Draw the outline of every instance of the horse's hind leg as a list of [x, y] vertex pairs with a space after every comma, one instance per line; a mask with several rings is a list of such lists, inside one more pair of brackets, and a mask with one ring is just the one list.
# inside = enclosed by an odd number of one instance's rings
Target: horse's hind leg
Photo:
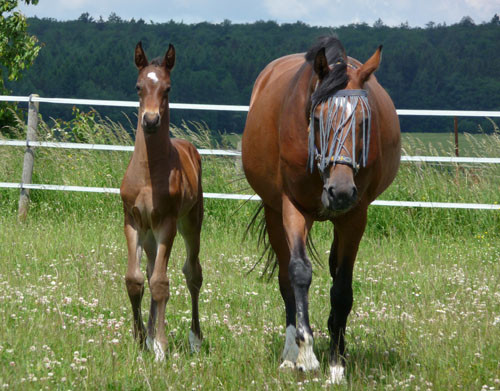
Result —
[[135, 339], [139, 340], [141, 346], [144, 346], [146, 338], [146, 331], [142, 320], [141, 309], [141, 304], [144, 291], [144, 276], [140, 268], [140, 264], [142, 253], [142, 242], [136, 225], [132, 216], [125, 212], [125, 220], [124, 231], [127, 242], [128, 258], [128, 262], [127, 271], [125, 277], [125, 281], [128, 294], [132, 306], [133, 316], [133, 331]]
[[200, 202], [191, 211], [186, 217], [179, 221], [178, 229], [184, 239], [186, 248], [187, 257], [182, 270], [185, 276], [187, 286], [190, 292], [192, 304], [192, 316], [191, 329], [189, 335], [189, 339], [191, 351], [195, 353], [200, 351], [202, 342], [202, 336], [199, 319], [199, 295], [203, 280], [201, 264], [199, 260], [201, 227], [203, 216], [203, 207], [202, 200], [200, 197]]
[[294, 294], [291, 285], [288, 271], [288, 267], [290, 259], [290, 252], [286, 240], [281, 214], [275, 211], [268, 206], [264, 206], [266, 224], [266, 228], [271, 246], [275, 253], [278, 259], [279, 271], [278, 275], [280, 290], [285, 305], [286, 317], [286, 337], [284, 349], [282, 355], [282, 363], [279, 368], [294, 368], [297, 358], [299, 349], [296, 340], [296, 307]]
[[330, 270], [333, 282], [330, 293], [331, 301], [331, 311], [328, 322], [328, 326], [331, 338], [330, 349], [330, 379], [332, 383], [337, 384], [344, 380], [345, 354], [345, 334], [347, 318], [351, 310], [353, 301], [352, 280], [354, 263], [366, 223], [366, 209], [360, 208], [339, 221], [335, 220], [335, 235], [331, 250], [329, 262]]

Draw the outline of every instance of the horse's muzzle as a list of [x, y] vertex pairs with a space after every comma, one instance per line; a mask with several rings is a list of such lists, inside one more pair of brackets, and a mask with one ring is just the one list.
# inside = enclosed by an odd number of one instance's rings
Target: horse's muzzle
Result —
[[142, 121], [142, 126], [145, 131], [149, 133], [153, 133], [157, 131], [160, 125], [161, 119], [159, 113], [146, 112], [143, 116]]
[[324, 207], [332, 211], [340, 212], [345, 211], [351, 208], [357, 199], [357, 187], [353, 184], [341, 184], [343, 185], [332, 183], [334, 184], [325, 184], [323, 188], [321, 199]]

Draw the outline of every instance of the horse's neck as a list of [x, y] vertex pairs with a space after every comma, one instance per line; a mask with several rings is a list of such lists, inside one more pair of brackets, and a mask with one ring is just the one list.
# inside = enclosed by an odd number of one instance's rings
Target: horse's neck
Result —
[[149, 178], [154, 178], [158, 173], [160, 177], [164, 175], [166, 166], [171, 159], [174, 148], [171, 141], [169, 133], [169, 124], [167, 123], [159, 128], [155, 133], [150, 134], [146, 134], [140, 125], [137, 130], [134, 150], [132, 160], [135, 165], [137, 174]]

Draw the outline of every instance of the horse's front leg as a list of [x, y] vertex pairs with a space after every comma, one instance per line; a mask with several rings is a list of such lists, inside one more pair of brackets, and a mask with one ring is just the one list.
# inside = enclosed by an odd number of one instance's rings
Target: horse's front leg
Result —
[[299, 349], [296, 340], [296, 306], [295, 299], [289, 276], [290, 251], [288, 245], [283, 225], [283, 218], [281, 213], [274, 211], [270, 206], [264, 205], [266, 228], [271, 246], [277, 257], [279, 268], [279, 273], [278, 277], [280, 290], [285, 306], [286, 318], [286, 336], [285, 345], [282, 354], [282, 363], [279, 368], [283, 369], [294, 368], [296, 363]]
[[[149, 231], [144, 241], [143, 246], [148, 258], [147, 269], [147, 273], [148, 283], [151, 287], [151, 279], [154, 269], [157, 254], [158, 250], [157, 244], [152, 231]], [[146, 345], [149, 350], [153, 351], [157, 316], [157, 304], [151, 296], [149, 317], [148, 319]]]
[[142, 319], [141, 310], [141, 303], [144, 291], [144, 276], [140, 268], [140, 264], [142, 253], [142, 240], [135, 221], [133, 217], [127, 212], [125, 212], [125, 218], [124, 231], [127, 242], [128, 258], [128, 262], [127, 271], [125, 277], [125, 281], [128, 294], [132, 306], [133, 316], [133, 331], [135, 339], [139, 340], [141, 346], [145, 346], [146, 332]]
[[285, 195], [283, 198], [283, 222], [290, 251], [289, 276], [295, 299], [297, 319], [296, 340], [299, 350], [296, 362], [296, 368], [303, 371], [315, 370], [319, 368], [319, 363], [313, 351], [313, 334], [309, 323], [308, 302], [308, 293], [312, 278], [312, 265], [306, 253], [306, 240], [313, 221], [310, 217], [300, 212]]
[[332, 287], [330, 292], [331, 304], [331, 311], [328, 324], [331, 339], [330, 346], [330, 357], [329, 361], [330, 369], [330, 381], [334, 384], [338, 384], [344, 381], [345, 377], [345, 334], [347, 319], [352, 307], [353, 300], [352, 281], [354, 264], [359, 246], [366, 224], [366, 209], [360, 206], [349, 214], [335, 220], [334, 239], [331, 250], [329, 262], [331, 277], [332, 275]]
[[176, 218], [166, 218], [159, 227], [155, 231], [156, 242], [158, 242], [156, 258], [153, 271], [150, 280], [150, 288], [152, 300], [152, 307], [156, 305], [156, 309], [154, 312], [156, 315], [156, 326], [154, 332], [153, 349], [155, 353], [155, 359], [158, 361], [164, 361], [167, 344], [165, 329], [165, 313], [166, 305], [170, 296], [169, 285], [169, 280], [167, 274], [168, 263], [173, 243], [176, 233]]

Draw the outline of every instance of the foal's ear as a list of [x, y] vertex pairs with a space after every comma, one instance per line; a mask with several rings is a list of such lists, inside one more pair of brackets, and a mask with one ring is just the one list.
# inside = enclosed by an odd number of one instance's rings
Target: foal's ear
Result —
[[147, 66], [149, 65], [147, 58], [142, 46], [142, 42], [140, 41], [139, 41], [136, 46], [135, 51], [135, 63], [138, 69], [141, 70]]
[[361, 84], [367, 81], [373, 72], [377, 70], [380, 64], [382, 55], [381, 54], [383, 46], [381, 44], [374, 54], [359, 68], [358, 72]]
[[325, 49], [323, 46], [318, 52], [314, 60], [314, 72], [316, 73], [320, 80], [322, 80], [329, 72], [329, 68], [327, 59], [326, 58]]
[[167, 70], [171, 71], [174, 67], [175, 63], [175, 49], [173, 45], [169, 43], [169, 47], [165, 55], [163, 60], [162, 65], [163, 66], [167, 68]]

